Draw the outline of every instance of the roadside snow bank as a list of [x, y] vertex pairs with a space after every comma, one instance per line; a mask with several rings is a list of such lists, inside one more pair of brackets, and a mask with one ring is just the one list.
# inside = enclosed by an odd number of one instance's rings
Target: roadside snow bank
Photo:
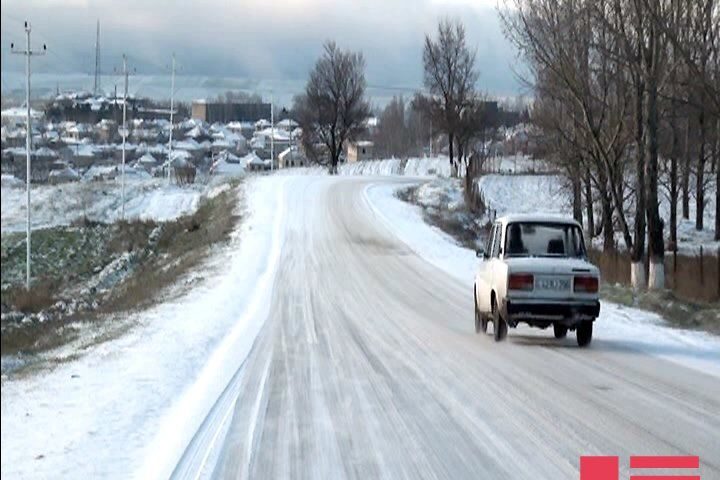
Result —
[[248, 354], [269, 310], [269, 302], [283, 241], [285, 177], [272, 176], [253, 179], [246, 183], [247, 214], [228, 246], [211, 259], [187, 294], [134, 315], [128, 321], [134, 327], [125, 335], [98, 345], [77, 359], [73, 359], [75, 352], [67, 351], [68, 361], [51, 370], [16, 379], [4, 379], [2, 387], [2, 477], [14, 478], [168, 478], [199, 427]]
[[[662, 357], [720, 378], [720, 339], [707, 333], [676, 329], [665, 326], [663, 319], [656, 314], [607, 302], [602, 302], [601, 314], [596, 326], [594, 338], [598, 340], [591, 348], [603, 348], [603, 341], [611, 341], [616, 345]], [[478, 261], [473, 251], [459, 246], [450, 236], [424, 222], [420, 208], [397, 199], [395, 192], [404, 186], [379, 184], [369, 186], [364, 192], [369, 205], [396, 235], [414, 251], [429, 262], [468, 284], [470, 288], [473, 283]]]

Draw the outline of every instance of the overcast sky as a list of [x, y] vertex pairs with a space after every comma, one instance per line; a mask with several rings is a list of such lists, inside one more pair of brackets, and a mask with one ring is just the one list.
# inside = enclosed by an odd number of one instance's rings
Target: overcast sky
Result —
[[515, 52], [503, 37], [495, 6], [497, 0], [278, 0], [217, 0], [203, 1], [177, 0], [1, 0], [2, 69], [6, 71], [23, 70], [23, 58], [9, 54], [11, 41], [24, 45], [22, 22], [29, 18], [33, 28], [33, 41], [39, 45], [46, 42], [50, 52], [33, 68], [40, 72], [89, 73], [93, 71], [96, 20], [100, 21], [102, 70], [109, 71], [120, 64], [120, 55], [125, 51], [140, 73], [162, 73], [174, 51], [184, 74], [297, 81], [305, 79], [310, 68], [321, 51], [323, 40], [334, 39], [341, 47], [364, 51], [367, 64], [367, 80], [370, 85], [386, 86], [419, 87], [422, 81], [422, 44], [424, 34], [435, 30], [438, 20], [444, 16], [460, 18], [466, 26], [470, 45], [476, 49], [480, 79], [478, 87], [495, 95], [515, 95], [521, 90], [514, 76]]

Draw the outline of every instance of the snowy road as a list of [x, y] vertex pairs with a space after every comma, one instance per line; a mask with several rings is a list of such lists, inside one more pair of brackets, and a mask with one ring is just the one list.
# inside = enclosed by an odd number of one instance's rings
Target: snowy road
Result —
[[[663, 358], [661, 354], [716, 357], [716, 353], [690, 348], [664, 352], [660, 343], [655, 356], [633, 347], [633, 339], [627, 342], [602, 337], [603, 323], [598, 323], [598, 339], [590, 349], [578, 350], [572, 337], [558, 342], [545, 330], [511, 330], [507, 343], [495, 344], [490, 336], [474, 335], [471, 287], [422, 259], [395, 235], [369, 204], [366, 187], [381, 180], [321, 178], [292, 182], [285, 191], [288, 210], [284, 244], [274, 285], [270, 314], [231, 389], [240, 393], [218, 436], [224, 439], [219, 453], [199, 455], [190, 449], [184, 458], [218, 458], [212, 474], [222, 478], [577, 478], [580, 455], [621, 455], [621, 478], [628, 478], [628, 455], [700, 455], [702, 478], [720, 478], [720, 379]], [[188, 472], [180, 468], [175, 476], [185, 477]], [[215, 406], [227, 409], [227, 401]]]
[[126, 335], [104, 342], [76, 357], [71, 348], [56, 367], [26, 377], [2, 379], [2, 479], [102, 478], [394, 478], [578, 479], [579, 455], [621, 455], [622, 478], [626, 478], [629, 454], [699, 454], [702, 478], [720, 478], [720, 339], [709, 335], [666, 328], [654, 314], [604, 303], [591, 349], [578, 350], [573, 337], [556, 342], [548, 331], [511, 329], [507, 343], [474, 334], [471, 289], [476, 258], [424, 223], [416, 208], [394, 198], [392, 189], [408, 179], [314, 177], [273, 175], [250, 178], [237, 202], [243, 220], [228, 245], [218, 250], [195, 275], [188, 293], [131, 315], [125, 321], [134, 326]]

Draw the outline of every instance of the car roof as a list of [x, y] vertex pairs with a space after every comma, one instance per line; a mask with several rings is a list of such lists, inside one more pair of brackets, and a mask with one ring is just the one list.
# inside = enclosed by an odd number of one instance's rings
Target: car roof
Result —
[[497, 218], [495, 222], [500, 222], [504, 226], [510, 223], [521, 222], [553, 223], [569, 224], [578, 226], [578, 227], [582, 228], [578, 222], [573, 219], [573, 218], [557, 214], [510, 214]]

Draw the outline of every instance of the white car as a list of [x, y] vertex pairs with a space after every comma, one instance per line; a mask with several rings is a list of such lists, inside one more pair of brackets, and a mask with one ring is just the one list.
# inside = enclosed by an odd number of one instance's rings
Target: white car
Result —
[[543, 329], [553, 325], [555, 338], [565, 338], [568, 329], [577, 331], [577, 344], [584, 347], [591, 342], [594, 321], [599, 315], [599, 269], [588, 261], [581, 226], [575, 220], [551, 216], [533, 215], [511, 215], [496, 219], [484, 248], [477, 251], [477, 256], [482, 259], [476, 275], [474, 287], [476, 332], [485, 332], [489, 321], [493, 321], [495, 338], [498, 342], [506, 337], [508, 325], [514, 328], [521, 322]]

